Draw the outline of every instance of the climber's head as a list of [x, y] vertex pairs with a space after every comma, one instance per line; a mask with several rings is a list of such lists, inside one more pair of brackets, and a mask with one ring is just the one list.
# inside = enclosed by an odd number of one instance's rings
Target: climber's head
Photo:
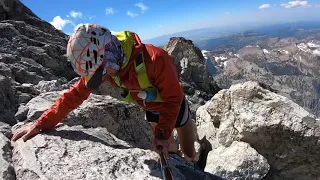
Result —
[[[69, 61], [70, 61], [75, 72], [81, 76], [86, 78], [87, 82], [95, 76], [95, 81], [102, 81], [102, 75], [105, 73], [111, 74], [115, 74], [120, 68], [123, 61], [121, 47], [116, 37], [112, 35], [110, 31], [106, 28], [100, 25], [94, 24], [79, 24], [74, 30], [70, 37], [67, 47], [67, 57]], [[97, 84], [97, 82], [94, 83]]]

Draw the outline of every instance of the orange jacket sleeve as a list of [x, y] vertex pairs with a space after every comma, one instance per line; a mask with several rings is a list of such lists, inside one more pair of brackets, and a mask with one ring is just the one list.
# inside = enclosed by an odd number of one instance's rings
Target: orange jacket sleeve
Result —
[[155, 65], [154, 69], [155, 75], [153, 84], [157, 87], [161, 97], [163, 101], [160, 112], [160, 117], [159, 122], [155, 128], [155, 137], [159, 136], [163, 133], [164, 137], [167, 139], [170, 137], [175, 125], [180, 109], [181, 104], [183, 99], [183, 92], [180, 85], [179, 80], [177, 76], [176, 69], [172, 58], [165, 51], [161, 49], [160, 52], [158, 51], [156, 56], [151, 58], [159, 58], [155, 60]]
[[38, 118], [35, 122], [35, 126], [43, 130], [46, 129], [50, 129], [55, 127], [63, 118], [67, 116], [67, 114], [82, 104], [83, 101], [86, 100], [92, 91], [86, 88], [84, 78], [81, 78], [78, 82], [71, 86], [70, 89], [65, 92], [55, 101], [53, 105]]

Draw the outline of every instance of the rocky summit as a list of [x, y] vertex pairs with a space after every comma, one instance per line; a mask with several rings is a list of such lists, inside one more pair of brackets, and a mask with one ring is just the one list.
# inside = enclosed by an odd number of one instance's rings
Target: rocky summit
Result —
[[[158, 156], [152, 149], [153, 135], [151, 126], [145, 119], [144, 111], [135, 104], [128, 104], [119, 100], [119, 90], [106, 83], [96, 90], [77, 108], [68, 114], [55, 129], [42, 132], [26, 142], [21, 139], [15, 142], [9, 140], [18, 128], [33, 122], [54, 103], [57, 98], [79, 79], [65, 57], [67, 40], [66, 35], [38, 17], [18, 0], [5, 0], [0, 2], [0, 100], [0, 180], [84, 179], [88, 180], [101, 179], [109, 180], [120, 179], [142, 179], [159, 180], [163, 178]], [[251, 179], [284, 180], [282, 179], [312, 180], [320, 179], [320, 120], [294, 100], [292, 100], [265, 83], [254, 81], [235, 82], [228, 87], [221, 89], [215, 79], [221, 83], [221, 79], [211, 73], [210, 68], [215, 67], [218, 73], [230, 58], [223, 54], [217, 58], [218, 64], [208, 65], [208, 56], [195, 47], [193, 42], [182, 37], [170, 38], [164, 49], [173, 57], [180, 80], [186, 96], [192, 108], [192, 112], [198, 134], [198, 139], [195, 145], [197, 152], [197, 163], [189, 162], [177, 154], [170, 153], [168, 161], [175, 180], [190, 180]], [[270, 51], [255, 47], [245, 47], [236, 56], [247, 66], [249, 59], [248, 52], [262, 58]], [[300, 47], [295, 57], [299, 59], [317, 52], [316, 41], [299, 42], [296, 47]], [[270, 53], [272, 57], [286, 60], [286, 50], [278, 53]], [[230, 68], [229, 72], [236, 76], [239, 71]], [[305, 68], [307, 74], [317, 73], [311, 69]], [[304, 67], [313, 62], [303, 61]], [[278, 45], [288, 44], [279, 40]], [[293, 78], [292, 83], [297, 83]]]
[[174, 59], [175, 66], [187, 99], [190, 103], [193, 118], [195, 118], [195, 112], [198, 107], [202, 105], [221, 89], [216, 83], [211, 74], [207, 71], [207, 67], [206, 62], [202, 54], [200, 49], [194, 46], [193, 42], [182, 37], [174, 37], [169, 39], [168, 43], [164, 46], [164, 50], [166, 50]]

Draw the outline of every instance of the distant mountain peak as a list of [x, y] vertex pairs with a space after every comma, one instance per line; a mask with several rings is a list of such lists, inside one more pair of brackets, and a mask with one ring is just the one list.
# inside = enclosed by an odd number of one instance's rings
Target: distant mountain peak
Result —
[[172, 51], [171, 52], [175, 49], [180, 49], [182, 46], [185, 49], [189, 49], [195, 53], [198, 57], [196, 57], [202, 61], [204, 58], [200, 49], [194, 45], [192, 40], [187, 39], [183, 37], [171, 37], [167, 43], [164, 47], [164, 50], [165, 48], [168, 52]]
[[172, 37], [168, 40], [171, 41], [181, 41], [185, 43], [187, 43], [191, 45], [193, 45], [193, 41], [189, 39], [187, 39], [183, 37]]

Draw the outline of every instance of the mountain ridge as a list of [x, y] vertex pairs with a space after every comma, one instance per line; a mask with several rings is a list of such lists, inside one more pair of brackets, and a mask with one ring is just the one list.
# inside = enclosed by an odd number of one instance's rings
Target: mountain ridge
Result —
[[241, 49], [232, 51], [227, 49], [214, 51], [202, 51], [207, 58], [207, 67], [211, 67], [213, 74], [212, 74], [218, 85], [222, 88], [229, 88], [232, 84], [242, 82], [249, 80], [255, 80], [271, 86], [271, 87], [280, 91], [279, 93], [294, 100], [298, 104], [306, 108], [312, 113], [320, 117], [319, 85], [320, 69], [320, 36], [316, 38], [312, 36], [300, 40], [293, 38], [267, 38], [262, 44], [242, 47]]
[[[193, 30], [174, 33], [150, 39], [144, 40], [147, 43], [151, 43], [161, 47], [165, 45], [166, 42], [165, 39], [169, 39], [171, 37], [183, 37], [192, 40], [195, 44], [198, 47], [202, 50], [210, 50], [216, 46], [210, 45], [210, 41], [217, 41], [217, 39], [222, 39], [227, 37], [225, 36], [231, 36], [244, 33], [248, 31], [256, 32], [269, 37], [298, 37], [299, 34], [295, 35], [294, 32], [303, 29], [308, 32], [310, 30], [316, 29], [320, 30], [320, 21], [299, 21], [297, 22], [282, 23], [278, 23], [267, 25], [260, 25], [256, 27], [240, 27], [230, 26], [222, 27], [202, 28]], [[203, 45], [207, 43], [209, 45]]]

